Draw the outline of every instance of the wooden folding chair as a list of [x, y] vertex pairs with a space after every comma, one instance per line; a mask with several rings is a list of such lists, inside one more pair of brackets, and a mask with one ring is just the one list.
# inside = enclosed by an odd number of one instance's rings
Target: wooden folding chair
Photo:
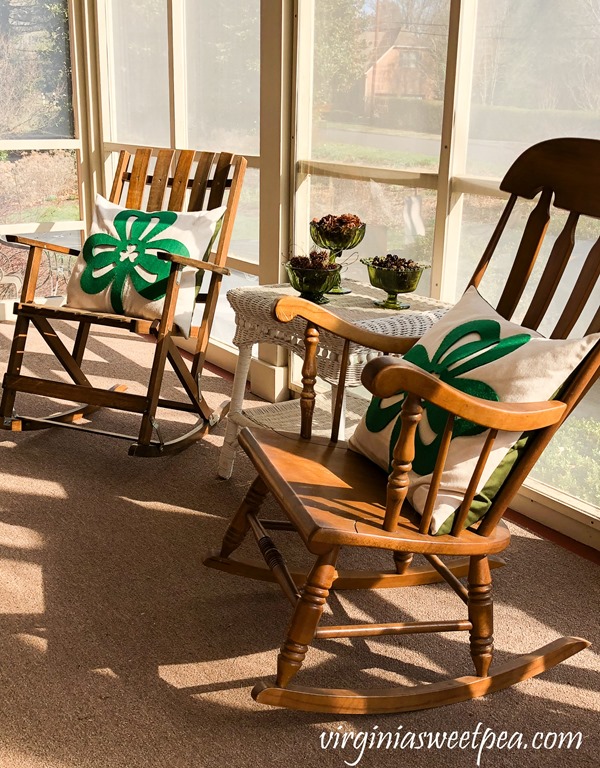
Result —
[[[314, 309], [292, 297], [279, 300], [275, 312], [285, 322], [299, 314], [308, 318], [303, 376], [304, 435], [296, 436], [258, 428], [243, 428], [238, 441], [259, 473], [224, 534], [220, 554], [207, 557], [206, 565], [248, 577], [276, 581], [293, 606], [293, 615], [278, 657], [276, 681], [258, 683], [252, 694], [261, 703], [301, 710], [335, 713], [381, 713], [423, 709], [471, 699], [509, 686], [538, 674], [590, 645], [585, 639], [566, 636], [490, 670], [493, 648], [492, 558], [507, 547], [511, 536], [501, 517], [545, 447], [600, 374], [600, 342], [589, 341], [588, 351], [553, 400], [532, 403], [494, 402], [467, 393], [404, 360], [383, 356], [366, 364], [362, 382], [376, 396], [385, 399], [404, 391], [400, 432], [394, 448], [390, 474], [335, 439], [309, 439], [310, 412], [314, 401], [315, 349], [318, 338], [317, 324], [352, 335], [353, 331], [330, 319], [323, 308]], [[541, 142], [518, 157], [500, 185], [511, 196], [469, 285], [479, 286], [518, 199], [539, 199], [528, 219], [495, 312], [511, 321], [523, 298], [525, 328], [539, 328], [555, 296], [562, 306], [549, 338], [567, 339], [588, 307], [600, 274], [600, 240], [593, 245], [574, 280], [565, 274], [573, 252], [577, 224], [581, 215], [600, 219], [600, 141], [564, 138]], [[313, 639], [360, 638], [448, 631], [468, 631], [475, 674], [424, 685], [380, 689], [314, 688], [293, 683]], [[430, 571], [441, 576], [467, 607], [466, 617], [447, 621], [419, 621], [319, 626], [330, 590], [424, 584], [423, 569], [412, 565], [414, 553], [424, 556]], [[435, 536], [429, 530], [456, 418], [479, 426], [487, 435], [469, 477], [449, 531]], [[408, 501], [418, 424], [429, 404], [447, 412], [422, 516]], [[528, 434], [525, 444], [483, 518], [465, 529], [488, 456], [502, 431]], [[398, 573], [386, 575], [337, 572], [339, 553], [349, 546], [368, 551], [379, 549], [393, 554]], [[308, 575], [290, 572], [269, 531], [291, 531], [315, 560]], [[557, 210], [569, 213], [540, 275], [530, 280], [548, 225]], [[267, 568], [232, 557], [250, 531], [256, 539]], [[284, 521], [260, 519], [261, 505], [272, 494], [285, 516]], [[595, 305], [582, 331], [600, 333], [600, 312]], [[466, 558], [466, 570], [459, 573], [445, 555]]]
[[[159, 257], [171, 263], [163, 311], [159, 321], [44, 304], [36, 302], [36, 284], [43, 250], [76, 256], [79, 251], [21, 237], [7, 237], [12, 242], [27, 245], [30, 250], [20, 303], [15, 304], [16, 326], [5, 376], [0, 411], [1, 427], [16, 431], [62, 426], [132, 440], [129, 454], [141, 456], [155, 456], [184, 448], [199, 438], [218, 421], [219, 415], [211, 411], [201, 392], [200, 382], [222, 277], [230, 273], [225, 265], [246, 166], [245, 158], [224, 152], [218, 153], [141, 148], [133, 152], [121, 151], [109, 200], [127, 208], [151, 212], [166, 209], [177, 212], [211, 210], [225, 204], [226, 208], [218, 238], [208, 259], [203, 261], [202, 254], [189, 258], [163, 252]], [[81, 367], [90, 329], [93, 324], [111, 326], [154, 337], [156, 346], [146, 395], [128, 394], [122, 384], [106, 390], [93, 387]], [[185, 265], [209, 274], [208, 290], [198, 293], [196, 302], [204, 305], [200, 321], [192, 327], [191, 336], [196, 341], [192, 364], [188, 367], [173, 339], [179, 332], [173, 321], [181, 272]], [[22, 375], [21, 371], [29, 325], [37, 329], [73, 383]], [[141, 414], [141, 425], [137, 437], [105, 431], [75, 423], [102, 406]], [[21, 392], [76, 402], [78, 407], [43, 418], [22, 415], [15, 411], [16, 395]], [[171, 441], [163, 441], [155, 418], [158, 407], [191, 413], [198, 416], [198, 422], [191, 431]], [[161, 384], [168, 359], [187, 396], [187, 402], [161, 398]], [[73, 349], [69, 351], [50, 324], [52, 320], [75, 321], [78, 327]], [[153, 154], [156, 158], [153, 168], [149, 171]]]

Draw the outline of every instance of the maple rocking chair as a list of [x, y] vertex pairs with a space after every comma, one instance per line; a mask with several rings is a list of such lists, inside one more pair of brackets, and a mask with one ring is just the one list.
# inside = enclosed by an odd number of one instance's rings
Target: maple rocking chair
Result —
[[[563, 637], [491, 670], [493, 613], [491, 559], [509, 545], [510, 533], [501, 519], [516, 492], [560, 425], [597, 379], [600, 371], [600, 310], [592, 306], [600, 272], [600, 240], [593, 245], [575, 277], [563, 280], [573, 253], [576, 227], [581, 215], [600, 219], [600, 141], [568, 138], [545, 141], [524, 152], [508, 171], [500, 186], [511, 196], [462, 300], [417, 343], [411, 340], [405, 358], [381, 356], [365, 365], [362, 382], [374, 396], [376, 417], [392, 402], [399, 420], [392, 436], [389, 472], [376, 466], [370, 458], [333, 439], [307, 439], [314, 393], [317, 323], [332, 324], [327, 312], [292, 297], [281, 299], [274, 310], [283, 322], [299, 314], [308, 319], [303, 377], [304, 437], [245, 427], [238, 440], [259, 473], [226, 531], [219, 555], [210, 555], [205, 564], [248, 577], [266, 579], [264, 571], [231, 556], [252, 531], [272, 576], [293, 606], [293, 615], [278, 657], [276, 681], [258, 683], [251, 694], [260, 703], [300, 710], [339, 713], [379, 713], [418, 710], [471, 699], [512, 685], [546, 670], [590, 645], [584, 638]], [[468, 630], [475, 674], [423, 685], [377, 689], [313, 688], [292, 683], [313, 640], [368, 637]], [[450, 620], [319, 626], [330, 589], [381, 586], [380, 579], [345, 578], [336, 569], [339, 553], [346, 547], [393, 552], [398, 572], [392, 584], [410, 586], [426, 581], [412, 565], [413, 554], [421, 554], [467, 606], [467, 617]], [[476, 292], [518, 198], [538, 200], [526, 223], [505, 287], [494, 310]], [[470, 458], [461, 496], [444, 528], [435, 523], [439, 501], [446, 492], [446, 462], [451, 460], [457, 433], [480, 439], [475, 457]], [[547, 393], [543, 397], [499, 398], [484, 396], [486, 384], [465, 377], [481, 363], [480, 372], [497, 363], [508, 386], [530, 366], [540, 368]], [[482, 514], [472, 515], [489, 462], [506, 435], [523, 436], [519, 450]], [[270, 529], [295, 532], [315, 562], [308, 575], [292, 574], [269, 534]], [[443, 322], [463, 304], [488, 308], [489, 315], [475, 327], [471, 315], [458, 328], [446, 328], [440, 348], [425, 346], [427, 334], [440, 334]], [[559, 210], [569, 213], [533, 289], [528, 283], [550, 220]], [[417, 505], [422, 448], [420, 430], [423, 425], [438, 432], [428, 481]], [[560, 387], [555, 387], [550, 359], [559, 364], [572, 341], [578, 352]], [[285, 521], [259, 519], [260, 507], [271, 493], [285, 515]], [[548, 340], [537, 333], [555, 297], [560, 307]], [[442, 560], [446, 556], [466, 557], [467, 584]], [[590, 309], [585, 339], [567, 340], [576, 325]], [[554, 355], [530, 365], [526, 350], [535, 345], [542, 355]], [[479, 395], [468, 390], [465, 381], [474, 386]], [[434, 368], [443, 359], [446, 367]]]
[[[92, 308], [52, 305], [36, 301], [36, 284], [43, 250], [77, 256], [79, 251], [12, 235], [6, 239], [30, 247], [21, 300], [15, 305], [16, 325], [0, 402], [0, 426], [11, 431], [32, 430], [59, 426], [131, 440], [130, 455], [156, 456], [185, 448], [203, 436], [221, 417], [209, 407], [201, 391], [200, 382], [222, 277], [230, 273], [225, 265], [246, 166], [245, 158], [224, 152], [220, 153], [141, 148], [134, 152], [120, 151], [109, 200], [104, 202], [105, 209], [118, 211], [117, 205], [124, 201], [126, 224], [116, 216], [114, 226], [119, 235], [111, 240], [102, 234], [96, 236], [101, 245], [112, 242], [114, 250], [105, 258], [103, 269], [88, 269], [88, 292], [109, 297], [118, 310], [94, 309], [96, 297], [92, 295]], [[94, 387], [81, 368], [90, 328], [94, 323], [154, 337], [156, 344], [146, 395], [129, 394], [121, 384], [108, 390]], [[194, 221], [219, 208], [220, 218], [205, 253], [196, 253], [172, 239], [154, 240], [160, 247], [155, 254], [147, 254], [152, 236], [183, 215]], [[39, 332], [73, 383], [21, 374], [28, 330], [32, 324]], [[174, 340], [182, 332], [175, 322], [182, 272], [194, 270], [208, 281], [207, 289], [191, 275], [192, 298], [189, 309], [191, 325], [186, 335], [195, 341], [191, 366], [186, 363]], [[141, 415], [139, 434], [134, 436], [100, 430], [78, 422], [103, 406]], [[76, 407], [44, 418], [25, 417], [15, 410], [16, 396], [22, 392], [79, 403]], [[169, 442], [163, 441], [155, 415], [158, 407], [195, 414], [199, 419], [191, 431]], [[124, 312], [121, 296], [114, 294], [132, 284], [152, 299], [165, 298], [154, 319]], [[187, 401], [161, 398], [161, 388], [166, 362], [169, 361], [186, 395]], [[78, 329], [72, 350], [67, 349], [50, 323], [54, 320], [76, 321]], [[124, 277], [110, 280], [121, 265]]]

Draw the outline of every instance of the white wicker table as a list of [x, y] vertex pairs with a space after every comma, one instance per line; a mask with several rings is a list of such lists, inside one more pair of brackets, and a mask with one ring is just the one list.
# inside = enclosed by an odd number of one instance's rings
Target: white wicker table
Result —
[[[280, 322], [273, 316], [272, 307], [277, 299], [287, 295], [298, 295], [289, 284], [241, 287], [230, 290], [226, 295], [235, 313], [236, 329], [233, 342], [239, 349], [239, 357], [235, 373], [226, 434], [219, 461], [219, 476], [229, 478], [232, 472], [237, 444], [237, 435], [241, 426], [257, 423], [256, 414], [250, 419], [242, 410], [245, 388], [251, 361], [252, 345], [259, 343], [272, 343], [283, 347], [303, 358], [306, 321], [299, 317], [287, 323]], [[357, 326], [379, 333], [396, 336], [420, 336], [442, 316], [450, 305], [412, 293], [406, 296], [410, 309], [402, 311], [392, 311], [374, 306], [374, 300], [381, 300], [385, 295], [382, 291], [355, 281], [345, 280], [344, 285], [352, 289], [352, 294], [332, 297], [326, 308], [337, 316]], [[317, 360], [318, 376], [335, 386], [339, 377], [344, 339], [323, 329], [320, 333]], [[346, 387], [360, 386], [360, 376], [366, 362], [383, 353], [352, 343], [346, 377]], [[285, 407], [285, 403], [259, 408], [263, 411]]]

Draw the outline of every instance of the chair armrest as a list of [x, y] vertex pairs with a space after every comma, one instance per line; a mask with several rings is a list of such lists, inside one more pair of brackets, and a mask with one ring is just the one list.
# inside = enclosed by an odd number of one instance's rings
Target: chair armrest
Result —
[[81, 251], [52, 243], [48, 243], [14, 235], [6, 235], [6, 241], [17, 246], [29, 248], [26, 271], [25, 272], [21, 294], [21, 303], [29, 303], [34, 301], [39, 271], [42, 255], [44, 250], [48, 250], [56, 253], [74, 256], [78, 256]]
[[211, 263], [198, 260], [189, 257], [185, 257], [165, 252], [161, 252], [157, 254], [159, 259], [184, 266], [190, 266], [196, 269], [213, 272], [223, 275], [230, 275], [230, 271], [228, 268], [215, 265]]
[[357, 344], [389, 354], [404, 354], [418, 341], [420, 337], [396, 337], [378, 333], [357, 326], [342, 319], [323, 307], [301, 298], [293, 296], [285, 296], [273, 303], [272, 314], [281, 322], [288, 322], [299, 316], [310, 322], [314, 323], [321, 328]]
[[31, 239], [15, 235], [6, 235], [5, 240], [10, 243], [13, 243], [31, 248], [34, 247], [38, 247], [58, 253], [75, 256], [78, 256], [80, 252], [79, 250], [66, 247], [51, 243]]
[[489, 428], [508, 431], [521, 432], [539, 429], [559, 422], [567, 407], [565, 403], [556, 400], [530, 403], [501, 403], [480, 398], [466, 394], [441, 381], [408, 361], [387, 357], [379, 357], [367, 363], [362, 374], [362, 384], [374, 395], [384, 398], [390, 397], [404, 390], [413, 393], [455, 415]]

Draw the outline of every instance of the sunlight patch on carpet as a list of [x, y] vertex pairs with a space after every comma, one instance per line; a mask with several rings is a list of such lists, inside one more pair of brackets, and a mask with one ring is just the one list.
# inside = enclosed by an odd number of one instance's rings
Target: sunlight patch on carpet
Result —
[[[39, 478], [31, 478], [0, 472], [0, 485], [5, 493], [10, 493], [52, 497], [66, 499], [67, 495], [62, 485], [56, 482]], [[35, 482], [35, 491], [32, 493], [32, 483]]]

